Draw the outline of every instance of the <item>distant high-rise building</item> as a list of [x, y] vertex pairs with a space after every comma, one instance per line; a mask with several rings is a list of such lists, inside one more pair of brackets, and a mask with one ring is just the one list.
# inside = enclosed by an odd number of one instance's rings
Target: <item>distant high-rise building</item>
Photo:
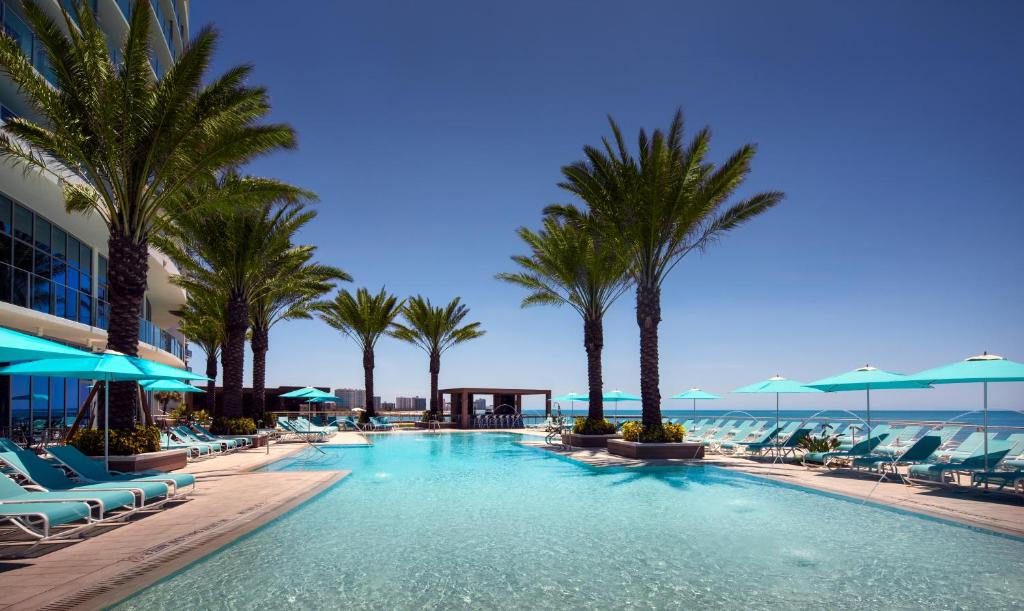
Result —
[[391, 411], [395, 410], [396, 406], [395, 402], [380, 402], [380, 409], [383, 411]]
[[485, 398], [476, 398], [473, 402], [473, 407], [474, 411], [486, 411], [487, 406]]
[[[341, 388], [334, 391], [334, 396], [340, 399], [336, 405], [340, 408], [350, 409], [355, 408], [366, 408], [366, 395], [364, 389]], [[375, 395], [373, 398], [374, 409], [380, 409], [381, 405], [381, 397]]]
[[414, 397], [396, 397], [395, 405], [397, 410], [404, 411], [423, 411], [427, 409], [427, 400], [422, 397], [416, 396]]

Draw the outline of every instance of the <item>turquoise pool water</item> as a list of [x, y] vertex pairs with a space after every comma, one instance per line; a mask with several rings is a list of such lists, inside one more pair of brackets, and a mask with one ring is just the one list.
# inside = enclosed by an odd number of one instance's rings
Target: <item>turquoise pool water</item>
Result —
[[230, 608], [501, 609], [744, 608], [1019, 609], [1024, 602], [1024, 541], [781, 485], [711, 467], [624, 469], [592, 468], [516, 444], [517, 436], [494, 434], [378, 435], [374, 448], [325, 447], [326, 457], [312, 449], [269, 466], [271, 470], [350, 469], [353, 473], [341, 483], [288, 514], [124, 602], [118, 609]]

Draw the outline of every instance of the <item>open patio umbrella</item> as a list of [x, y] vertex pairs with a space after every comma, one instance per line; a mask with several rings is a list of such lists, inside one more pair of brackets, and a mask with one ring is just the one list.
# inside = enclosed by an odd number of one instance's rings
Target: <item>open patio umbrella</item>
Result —
[[[109, 383], [116, 381], [136, 381], [148, 379], [179, 379], [179, 375], [196, 376], [196, 374], [136, 357], [131, 357], [115, 351], [109, 350], [94, 356], [90, 355], [86, 358], [50, 358], [24, 362], [0, 368], [0, 374], [9, 375], [25, 375], [56, 376], [68, 378], [97, 380], [104, 381], [104, 456], [105, 466], [109, 469]], [[199, 379], [208, 379], [200, 375]]]
[[316, 388], [310, 387], [304, 387], [280, 395], [280, 398], [312, 398], [320, 396], [325, 396], [329, 397], [334, 396]]
[[[794, 380], [787, 379], [779, 375], [777, 375], [767, 380], [736, 389], [733, 393], [774, 393], [776, 396], [776, 427], [778, 430], [780, 421], [779, 414], [779, 394], [786, 394], [815, 393], [823, 392], [815, 388], [810, 388]], [[776, 434], [775, 440], [776, 448], [778, 445], [778, 437]]]
[[719, 396], [706, 392], [698, 388], [691, 388], [688, 391], [671, 396], [670, 399], [688, 399], [693, 401], [693, 414], [695, 423], [697, 418], [696, 409], [696, 400], [716, 400], [721, 398]]
[[[612, 390], [614, 391], [605, 392], [602, 396], [602, 401], [605, 403], [615, 403], [615, 412], [614, 417], [618, 419], [617, 408], [618, 403], [629, 401], [641, 401], [640, 397], [626, 393], [620, 390]], [[589, 401], [589, 395], [579, 400], [584, 401]]]
[[195, 392], [202, 393], [206, 391], [193, 385], [177, 380], [170, 380], [162, 379], [160, 380], [140, 380], [139, 383], [145, 391], [158, 392], [162, 391], [171, 392]]
[[315, 396], [311, 398], [306, 402], [311, 403], [318, 403], [331, 402], [336, 403], [342, 401], [342, 398], [329, 395], [327, 396]]
[[1024, 364], [1010, 361], [1001, 356], [986, 354], [971, 357], [959, 362], [910, 375], [907, 379], [932, 384], [972, 383], [982, 383], [983, 387], [984, 467], [988, 472], [988, 383], [993, 382], [1017, 382], [1024, 381]]
[[852, 371], [822, 379], [805, 385], [826, 392], [861, 390], [866, 390], [866, 421], [868, 432], [868, 443], [870, 448], [871, 432], [871, 411], [870, 395], [871, 389], [889, 389], [930, 388], [929, 384], [911, 379], [905, 375], [881, 370], [868, 365]]
[[551, 401], [570, 401], [571, 406], [570, 410], [574, 415], [574, 401], [585, 401], [589, 399], [588, 395], [584, 395], [574, 392], [569, 393], [551, 398]]
[[74, 357], [85, 358], [98, 358], [95, 354], [70, 347], [59, 343], [0, 327], [0, 362], [14, 362], [46, 358]]

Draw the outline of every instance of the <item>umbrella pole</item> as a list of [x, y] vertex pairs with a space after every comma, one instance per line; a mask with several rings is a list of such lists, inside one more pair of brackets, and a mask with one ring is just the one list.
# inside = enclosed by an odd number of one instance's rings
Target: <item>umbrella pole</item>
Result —
[[109, 381], [104, 381], [104, 455], [105, 469], [109, 472]]
[[696, 407], [696, 400], [694, 397], [693, 402], [693, 407], [694, 425], [696, 425], [697, 418]]
[[867, 422], [868, 432], [868, 438], [867, 436], [868, 443], [867, 447], [869, 452], [871, 451], [871, 440], [872, 436], [871, 432], [870, 391], [869, 385], [866, 389]]
[[[983, 383], [983, 408], [984, 448], [984, 467], [986, 474], [989, 470], [988, 449], [988, 404], [987, 381]], [[987, 477], [986, 479], [986, 489], [987, 487]]]
[[[776, 426], [778, 430], [779, 428], [780, 419], [779, 414], [779, 393], [776, 393]], [[778, 455], [779, 451], [779, 432], [777, 429], [775, 437], [776, 455]]]

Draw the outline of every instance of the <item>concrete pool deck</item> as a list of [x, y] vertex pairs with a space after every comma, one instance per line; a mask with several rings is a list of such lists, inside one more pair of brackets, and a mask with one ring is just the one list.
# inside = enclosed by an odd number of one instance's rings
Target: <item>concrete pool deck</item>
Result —
[[969, 490], [956, 491], [946, 488], [911, 486], [898, 482], [887, 481], [879, 483], [878, 478], [855, 473], [822, 469], [808, 469], [798, 464], [772, 463], [770, 459], [751, 459], [730, 456], [710, 455], [700, 460], [637, 460], [610, 454], [606, 449], [565, 448], [560, 445], [549, 445], [543, 441], [544, 432], [528, 431], [515, 431], [527, 438], [519, 443], [555, 453], [570, 459], [598, 467], [616, 467], [704, 465], [720, 467], [771, 480], [908, 511], [1024, 538], [1024, 497], [1018, 494]]
[[[253, 472], [259, 467], [307, 448], [307, 443], [273, 443], [268, 454], [265, 448], [257, 448], [192, 463], [181, 471], [196, 474], [196, 488], [187, 501], [168, 506], [165, 510], [135, 518], [122, 525], [102, 529], [84, 540], [59, 546], [54, 551], [32, 558], [0, 560], [0, 610], [98, 608], [113, 604], [279, 516], [341, 480], [348, 471], [328, 471]], [[332, 445], [364, 445], [367, 441], [357, 433], [338, 433], [328, 442]]]

